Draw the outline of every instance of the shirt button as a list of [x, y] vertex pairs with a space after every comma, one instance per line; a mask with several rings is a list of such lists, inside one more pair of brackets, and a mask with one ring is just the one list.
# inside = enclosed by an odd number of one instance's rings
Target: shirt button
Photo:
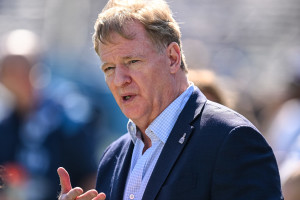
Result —
[[135, 195], [134, 197], [134, 194], [130, 194], [129, 197], [130, 199], [134, 199]]

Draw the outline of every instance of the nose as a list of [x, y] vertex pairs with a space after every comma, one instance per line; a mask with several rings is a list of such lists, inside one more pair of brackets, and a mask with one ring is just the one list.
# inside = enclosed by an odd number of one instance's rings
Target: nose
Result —
[[120, 66], [116, 66], [114, 79], [114, 83], [115, 85], [120, 87], [130, 83], [131, 81], [130, 73], [129, 72], [127, 67], [122, 65], [118, 65]]

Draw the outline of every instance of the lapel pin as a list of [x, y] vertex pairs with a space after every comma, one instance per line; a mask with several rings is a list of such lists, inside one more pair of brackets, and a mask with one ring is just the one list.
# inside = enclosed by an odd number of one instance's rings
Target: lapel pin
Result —
[[186, 133], [185, 132], [178, 142], [181, 144], [183, 144], [185, 140]]

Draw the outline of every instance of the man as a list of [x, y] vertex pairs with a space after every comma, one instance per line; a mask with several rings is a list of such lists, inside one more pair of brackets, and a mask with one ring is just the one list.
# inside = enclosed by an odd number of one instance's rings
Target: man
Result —
[[83, 200], [89, 199], [98, 200], [143, 199], [147, 200], [158, 199], [166, 200], [185, 199], [221, 200], [257, 199], [272, 200], [281, 199], [280, 179], [275, 158], [271, 149], [257, 129], [246, 119], [237, 113], [221, 105], [207, 100], [197, 87], [187, 80], [186, 74], [187, 70], [181, 47], [179, 26], [172, 17], [169, 7], [163, 0], [147, 1], [132, 1], [119, 2], [110, 0], [99, 16], [95, 25], [94, 43], [95, 49], [103, 63], [101, 67], [105, 75], [106, 82], [123, 113], [129, 118], [127, 133], [108, 147], [100, 161], [96, 189], [85, 192], [80, 188], [72, 188], [67, 172], [62, 168], [58, 168], [62, 189], [60, 200], [78, 199]]

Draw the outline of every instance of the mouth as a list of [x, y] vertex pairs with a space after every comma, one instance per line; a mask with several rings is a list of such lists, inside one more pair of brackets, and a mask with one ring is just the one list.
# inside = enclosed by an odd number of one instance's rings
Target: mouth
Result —
[[121, 97], [123, 98], [123, 101], [127, 101], [132, 97], [129, 95]]
[[127, 102], [131, 101], [134, 97], [134, 95], [124, 95], [123, 97], [122, 95], [122, 100], [123, 102]]

